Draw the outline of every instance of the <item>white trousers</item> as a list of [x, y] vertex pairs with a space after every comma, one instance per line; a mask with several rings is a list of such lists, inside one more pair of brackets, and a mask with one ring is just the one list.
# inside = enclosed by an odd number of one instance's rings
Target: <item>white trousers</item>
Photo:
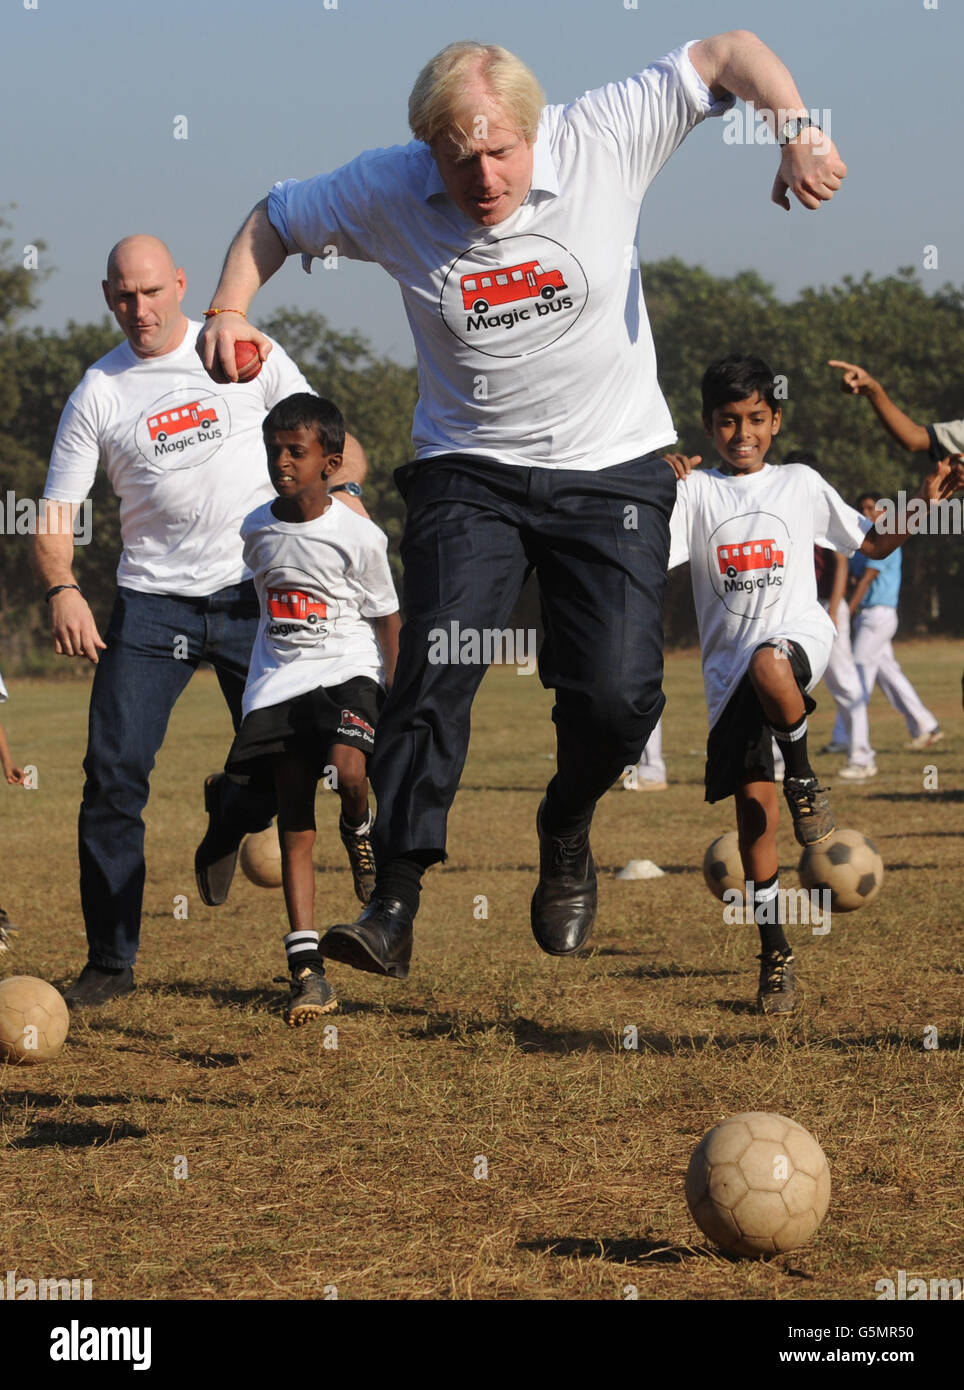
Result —
[[645, 747], [637, 768], [640, 780], [652, 782], [666, 782], [666, 767], [662, 752], [662, 720], [660, 719], [654, 729]]
[[[850, 616], [847, 601], [841, 598], [836, 615], [837, 632], [823, 678], [837, 706], [837, 716], [831, 741], [847, 744], [850, 762], [867, 766], [874, 761], [874, 751], [869, 742], [868, 702], [851, 647]], [[822, 606], [829, 612], [829, 602], [821, 600]]]
[[892, 640], [897, 628], [897, 610], [884, 604], [860, 609], [856, 619], [853, 647], [853, 657], [860, 675], [867, 703], [876, 683], [894, 709], [904, 717], [909, 732], [913, 738], [934, 730], [938, 724], [936, 717], [926, 708], [900, 666], [893, 651]]

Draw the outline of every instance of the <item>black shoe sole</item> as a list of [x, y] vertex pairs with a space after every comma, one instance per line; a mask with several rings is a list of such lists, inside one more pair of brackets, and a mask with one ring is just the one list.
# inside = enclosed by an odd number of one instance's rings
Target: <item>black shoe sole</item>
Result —
[[347, 926], [331, 928], [319, 942], [319, 951], [326, 960], [333, 960], [363, 972], [401, 980], [407, 979], [410, 965], [396, 962], [387, 965], [375, 955], [362, 936]]
[[[218, 774], [214, 774], [205, 779], [204, 790], [204, 798], [205, 810], [209, 818], [209, 828], [195, 855], [195, 878], [200, 897], [207, 906], [221, 906], [226, 902], [237, 867], [240, 849], [240, 841], [233, 853], [233, 858], [229, 855], [223, 855], [218, 859], [202, 866], [200, 859], [202, 848], [213, 823], [212, 802], [212, 789]], [[216, 865], [226, 864], [230, 857], [231, 864], [223, 894], [219, 897], [212, 893], [207, 876]]]

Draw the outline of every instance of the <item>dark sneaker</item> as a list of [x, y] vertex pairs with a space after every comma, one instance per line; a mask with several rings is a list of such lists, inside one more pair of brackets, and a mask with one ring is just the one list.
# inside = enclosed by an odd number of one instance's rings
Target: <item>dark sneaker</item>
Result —
[[290, 983], [290, 995], [284, 1018], [289, 1027], [299, 1027], [314, 1020], [318, 1016], [336, 1011], [338, 1003], [334, 990], [323, 973], [306, 965], [298, 973], [292, 972]]
[[533, 933], [542, 950], [549, 954], [558, 956], [571, 954], [584, 945], [593, 927], [597, 903], [596, 871], [589, 843], [589, 826], [574, 835], [563, 837], [551, 834], [543, 825], [546, 803], [544, 798], [537, 813], [537, 827], [540, 845], [540, 878], [531, 902], [530, 919]]
[[203, 902], [209, 906], [222, 905], [226, 900], [235, 871], [241, 842], [246, 832], [227, 820], [223, 810], [223, 789], [227, 777], [224, 773], [207, 776], [204, 785], [204, 805], [209, 817], [208, 829], [195, 854], [195, 871], [198, 890]]
[[89, 963], [83, 969], [76, 982], [64, 993], [64, 999], [70, 1009], [98, 1006], [107, 1003], [116, 998], [133, 993], [135, 986], [132, 967], [128, 966], [121, 971], [111, 972], [100, 969]]
[[370, 900], [375, 880], [375, 863], [371, 840], [371, 826], [363, 834], [356, 834], [353, 828], [346, 826], [343, 817], [338, 824], [342, 841], [346, 849], [351, 867], [356, 897], [363, 905], [367, 905]]
[[11, 922], [8, 915], [4, 909], [0, 906], [0, 953], [6, 952], [7, 950], [12, 949], [12, 944], [11, 937], [18, 934], [18, 929], [13, 922]]
[[816, 777], [805, 779], [788, 777], [784, 779], [784, 794], [793, 820], [795, 837], [802, 846], [815, 844], [829, 836], [835, 830], [835, 821], [827, 795], [828, 788], [819, 787]]
[[354, 923], [333, 926], [322, 938], [318, 949], [325, 959], [335, 960], [359, 970], [403, 980], [408, 976], [413, 944], [413, 920], [407, 907], [398, 899], [374, 897], [362, 911]]
[[795, 1006], [794, 957], [792, 952], [773, 951], [761, 954], [758, 958], [761, 962], [758, 988], [757, 1005], [760, 1012], [766, 1014], [779, 1014], [792, 1012]]

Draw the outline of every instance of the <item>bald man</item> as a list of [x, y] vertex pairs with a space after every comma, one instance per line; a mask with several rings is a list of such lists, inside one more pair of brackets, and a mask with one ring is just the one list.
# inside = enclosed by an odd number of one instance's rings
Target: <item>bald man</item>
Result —
[[[133, 991], [145, 876], [143, 810], [149, 795], [149, 777], [174, 704], [201, 662], [213, 664], [236, 729], [259, 610], [253, 584], [243, 564], [239, 526], [247, 514], [273, 497], [260, 428], [267, 410], [290, 394], [312, 388], [277, 343], [257, 378], [214, 387], [193, 350], [200, 326], [180, 310], [187, 279], [162, 241], [142, 234], [121, 240], [110, 253], [102, 292], [126, 340], [91, 366], [63, 409], [45, 485], [48, 526], [35, 540], [35, 565], [45, 590], [56, 653], [94, 663], [83, 798], [79, 818], [80, 891], [88, 943], [88, 963], [66, 996], [72, 1009], [99, 1004]], [[104, 640], [73, 573], [73, 516], [93, 484], [98, 464], [103, 464], [119, 501], [122, 545], [115, 605]], [[243, 835], [269, 825], [275, 806], [220, 775], [204, 783], [209, 828], [197, 852], [194, 869], [201, 898], [211, 906], [225, 901]], [[339, 483], [364, 477], [364, 455], [352, 439]], [[166, 887], [165, 904], [183, 884]], [[348, 504], [365, 513], [353, 495]]]

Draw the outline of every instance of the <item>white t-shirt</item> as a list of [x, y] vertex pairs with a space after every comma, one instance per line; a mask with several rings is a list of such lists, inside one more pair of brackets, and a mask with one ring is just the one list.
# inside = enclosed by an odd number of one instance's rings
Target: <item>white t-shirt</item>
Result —
[[675, 430], [657, 381], [655, 352], [641, 289], [636, 238], [641, 199], [660, 168], [696, 124], [731, 107], [733, 98], [716, 102], [686, 56], [686, 46], [630, 78], [590, 92], [568, 105], [544, 107], [535, 144], [532, 187], [520, 209], [494, 228], [481, 227], [460, 211], [448, 196], [428, 146], [422, 142], [364, 153], [334, 173], [276, 184], [268, 199], [268, 216], [289, 251], [379, 262], [399, 283], [417, 352], [420, 396], [412, 430], [416, 458], [454, 452], [480, 454], [508, 464], [594, 470], [628, 461], [674, 442]]
[[8, 692], [3, 681], [2, 674], [0, 674], [0, 703], [7, 701], [9, 697]]
[[89, 368], [64, 407], [51, 456], [44, 496], [61, 501], [78, 503], [87, 496], [101, 461], [119, 500], [123, 550], [117, 572], [118, 585], [137, 591], [191, 597], [209, 595], [249, 577], [243, 567], [239, 534], [241, 520], [256, 506], [275, 495], [268, 476], [261, 426], [267, 410], [290, 394], [312, 390], [294, 363], [277, 343], [258, 376], [251, 383], [216, 385], [207, 374], [194, 349], [201, 324], [190, 321], [180, 346], [159, 358], [138, 358], [126, 340]]
[[945, 422], [935, 423], [927, 427], [933, 453], [939, 457], [949, 454], [956, 454], [964, 451], [964, 420], [954, 420]]
[[796, 463], [777, 466], [766, 464], [759, 471], [741, 476], [725, 474], [717, 469], [699, 469], [678, 482], [676, 503], [671, 520], [670, 569], [689, 560], [700, 638], [706, 699], [712, 729], [746, 670], [753, 652], [761, 643], [784, 638], [800, 642], [811, 665], [811, 690], [823, 676], [835, 635], [834, 625], [818, 601], [813, 553], [814, 544], [853, 555], [872, 526], [812, 468]]
[[387, 558], [387, 536], [372, 522], [333, 498], [326, 512], [314, 521], [294, 523], [277, 520], [267, 503], [245, 518], [241, 529], [245, 561], [253, 575], [262, 610], [243, 699], [243, 713], [281, 703], [319, 687], [338, 685], [360, 675], [384, 683], [384, 671], [372, 620], [396, 612], [399, 606]]

